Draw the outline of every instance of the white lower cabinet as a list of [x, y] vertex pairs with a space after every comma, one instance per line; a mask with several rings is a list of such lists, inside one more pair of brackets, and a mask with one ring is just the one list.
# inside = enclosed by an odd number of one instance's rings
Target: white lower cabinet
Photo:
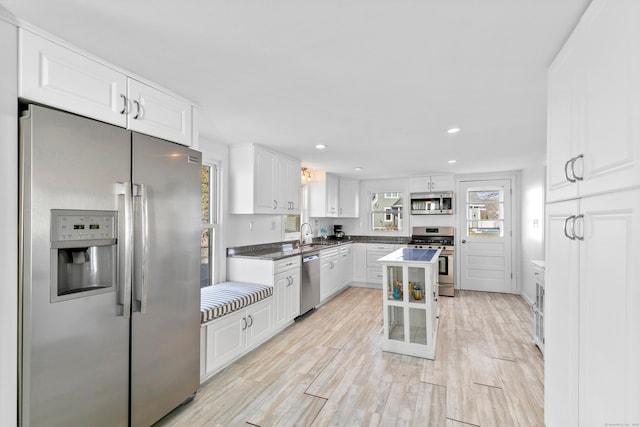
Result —
[[278, 274], [275, 277], [274, 293], [276, 297], [275, 320], [275, 328], [278, 330], [288, 325], [293, 319], [299, 315], [300, 309], [300, 264], [293, 268]]
[[395, 246], [392, 244], [367, 244], [367, 282], [378, 285], [382, 285], [383, 277], [382, 266], [377, 260], [394, 251]]
[[366, 282], [367, 278], [366, 274], [367, 270], [367, 262], [366, 253], [367, 245], [363, 243], [354, 243], [353, 246], [352, 256], [353, 266], [353, 282], [357, 282], [362, 283]]
[[332, 249], [327, 249], [320, 251], [321, 268], [320, 275], [320, 298], [321, 302], [325, 301], [338, 290], [338, 273], [339, 251], [336, 247]]
[[547, 204], [546, 210], [545, 317], [545, 423], [548, 427], [631, 425], [640, 424], [640, 312], [640, 189]]
[[201, 356], [204, 361], [204, 365], [201, 359], [201, 380], [208, 378], [235, 359], [270, 338], [273, 333], [273, 296], [246, 308], [222, 317], [201, 327], [201, 343], [204, 347], [201, 351]]
[[274, 331], [277, 332], [292, 323], [294, 318], [299, 315], [301, 257], [297, 255], [274, 261], [265, 259], [243, 258], [233, 257], [227, 259], [227, 280], [252, 283], [259, 283], [273, 286], [274, 312]]

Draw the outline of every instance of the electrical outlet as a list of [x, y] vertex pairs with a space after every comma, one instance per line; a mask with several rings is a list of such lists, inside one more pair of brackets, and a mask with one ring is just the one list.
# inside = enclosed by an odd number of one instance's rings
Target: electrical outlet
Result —
[[253, 221], [250, 221], [249, 224], [249, 230], [252, 231], [253, 231], [254, 224]]
[[271, 228], [272, 232], [274, 230], [276, 230], [276, 223], [277, 222], [273, 221], [271, 223]]

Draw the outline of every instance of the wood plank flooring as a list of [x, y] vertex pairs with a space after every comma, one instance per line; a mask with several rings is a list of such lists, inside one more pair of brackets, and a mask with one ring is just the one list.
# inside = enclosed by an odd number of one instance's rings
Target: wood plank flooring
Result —
[[159, 422], [158, 426], [432, 426], [458, 427], [479, 426], [543, 426], [543, 360], [531, 338], [531, 310], [522, 298], [514, 295], [459, 291], [454, 298], [440, 297], [440, 321], [436, 357], [433, 361], [381, 351], [382, 325], [382, 299], [379, 290], [360, 288], [349, 289], [219, 373], [202, 386], [193, 402], [176, 410]]

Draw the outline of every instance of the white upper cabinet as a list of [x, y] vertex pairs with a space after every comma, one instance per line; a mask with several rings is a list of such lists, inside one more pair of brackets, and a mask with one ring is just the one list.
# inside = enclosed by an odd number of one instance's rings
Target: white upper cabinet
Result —
[[128, 127], [132, 130], [183, 144], [190, 145], [191, 137], [191, 104], [184, 100], [174, 97], [141, 82], [128, 78], [128, 98], [129, 102]]
[[640, 127], [640, 39], [638, 29], [640, 25], [640, 5], [631, 0], [619, 1], [595, 1], [585, 14], [576, 30], [554, 62], [549, 72], [549, 100], [547, 166], [547, 201], [552, 201], [607, 192], [613, 189], [631, 187], [640, 184]]
[[339, 216], [347, 218], [357, 218], [359, 213], [359, 181], [354, 179], [340, 178], [339, 181]]
[[246, 144], [237, 146], [232, 146], [230, 150], [230, 195], [231, 213], [236, 214], [299, 214], [300, 170], [300, 162], [253, 144]]
[[359, 192], [359, 182], [356, 180], [343, 178], [331, 173], [320, 171], [314, 171], [309, 185], [310, 203], [310, 217], [358, 217]]
[[194, 126], [191, 103], [129, 77], [125, 73], [60, 44], [47, 39], [24, 29], [20, 29], [19, 96], [26, 100], [40, 103], [146, 134], [189, 146], [193, 144], [194, 136], [191, 131]]
[[435, 175], [433, 176], [423, 176], [410, 178], [410, 193], [419, 192], [454, 191], [454, 179], [453, 175]]

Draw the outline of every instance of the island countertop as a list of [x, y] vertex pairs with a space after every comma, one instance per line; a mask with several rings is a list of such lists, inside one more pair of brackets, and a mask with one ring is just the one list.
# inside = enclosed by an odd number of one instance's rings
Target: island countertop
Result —
[[389, 263], [433, 263], [437, 262], [439, 254], [442, 250], [438, 249], [409, 248], [401, 248], [379, 259], [378, 262]]

